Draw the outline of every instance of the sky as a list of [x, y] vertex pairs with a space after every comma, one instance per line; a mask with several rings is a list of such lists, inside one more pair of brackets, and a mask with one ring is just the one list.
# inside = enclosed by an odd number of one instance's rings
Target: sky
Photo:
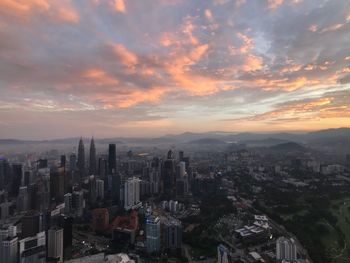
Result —
[[240, 132], [245, 131], [265, 132], [270, 131], [305, 131], [339, 127], [350, 127], [350, 0], [64, 0], [0, 0], [0, 138], [41, 139], [81, 136], [111, 137], [152, 136], [185, 132], [224, 131]]

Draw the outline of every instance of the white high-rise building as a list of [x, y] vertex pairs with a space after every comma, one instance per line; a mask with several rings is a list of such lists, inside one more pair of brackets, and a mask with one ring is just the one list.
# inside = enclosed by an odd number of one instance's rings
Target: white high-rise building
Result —
[[50, 258], [57, 259], [57, 262], [63, 262], [63, 230], [64, 229], [55, 227], [48, 230], [48, 257]]
[[124, 208], [127, 210], [137, 207], [140, 205], [140, 179], [133, 177], [134, 178], [129, 178], [124, 184]]
[[18, 236], [14, 237], [9, 236], [0, 242], [0, 257], [1, 261], [3, 258], [6, 262], [11, 263], [17, 263], [18, 249]]
[[293, 238], [289, 238], [281, 237], [277, 239], [276, 244], [276, 259], [280, 261], [284, 261], [283, 260], [291, 262], [295, 262], [297, 259], [297, 246], [294, 239]]
[[0, 230], [0, 259], [6, 259], [6, 262], [15, 263], [17, 262], [18, 252], [18, 246], [17, 227], [15, 226], [11, 225], [6, 227], [2, 227]]

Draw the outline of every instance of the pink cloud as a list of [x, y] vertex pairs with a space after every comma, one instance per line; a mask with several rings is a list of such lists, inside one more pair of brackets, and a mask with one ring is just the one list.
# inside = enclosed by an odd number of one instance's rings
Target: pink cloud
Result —
[[114, 1], [113, 5], [115, 10], [118, 12], [124, 13], [126, 12], [126, 8], [125, 5], [124, 0], [114, 0]]

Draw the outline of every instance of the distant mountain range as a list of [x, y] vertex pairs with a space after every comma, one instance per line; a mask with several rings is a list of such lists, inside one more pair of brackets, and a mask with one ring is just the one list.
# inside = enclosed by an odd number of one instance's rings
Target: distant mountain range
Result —
[[[120, 137], [116, 138], [95, 139], [95, 143], [105, 144], [109, 143], [124, 144], [143, 144], [147, 145], [156, 144], [182, 144], [205, 145], [222, 145], [232, 143], [244, 144], [249, 147], [271, 147], [271, 146], [284, 144], [292, 142], [296, 143], [317, 149], [325, 150], [333, 152], [346, 153], [350, 153], [350, 128], [339, 128], [335, 129], [329, 129], [305, 133], [289, 133], [285, 132], [281, 133], [240, 133], [222, 132], [218, 131], [214, 132], [196, 133], [187, 132], [185, 133], [174, 135], [169, 135], [153, 138], [124, 138]], [[79, 137], [74, 138], [70, 138], [50, 140], [27, 140], [5, 139], [0, 139], [0, 145], [34, 144], [43, 144], [47, 143], [56, 144], [77, 144]], [[87, 143], [91, 138], [84, 138]]]

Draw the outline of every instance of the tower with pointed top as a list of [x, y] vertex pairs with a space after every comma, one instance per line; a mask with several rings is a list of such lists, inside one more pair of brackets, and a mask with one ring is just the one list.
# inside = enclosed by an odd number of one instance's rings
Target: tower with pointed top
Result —
[[92, 175], [96, 175], [96, 150], [93, 136], [90, 143], [90, 149], [89, 166], [89, 174]]
[[79, 143], [78, 149], [78, 153], [77, 168], [81, 179], [85, 177], [85, 157], [84, 144], [81, 136]]

